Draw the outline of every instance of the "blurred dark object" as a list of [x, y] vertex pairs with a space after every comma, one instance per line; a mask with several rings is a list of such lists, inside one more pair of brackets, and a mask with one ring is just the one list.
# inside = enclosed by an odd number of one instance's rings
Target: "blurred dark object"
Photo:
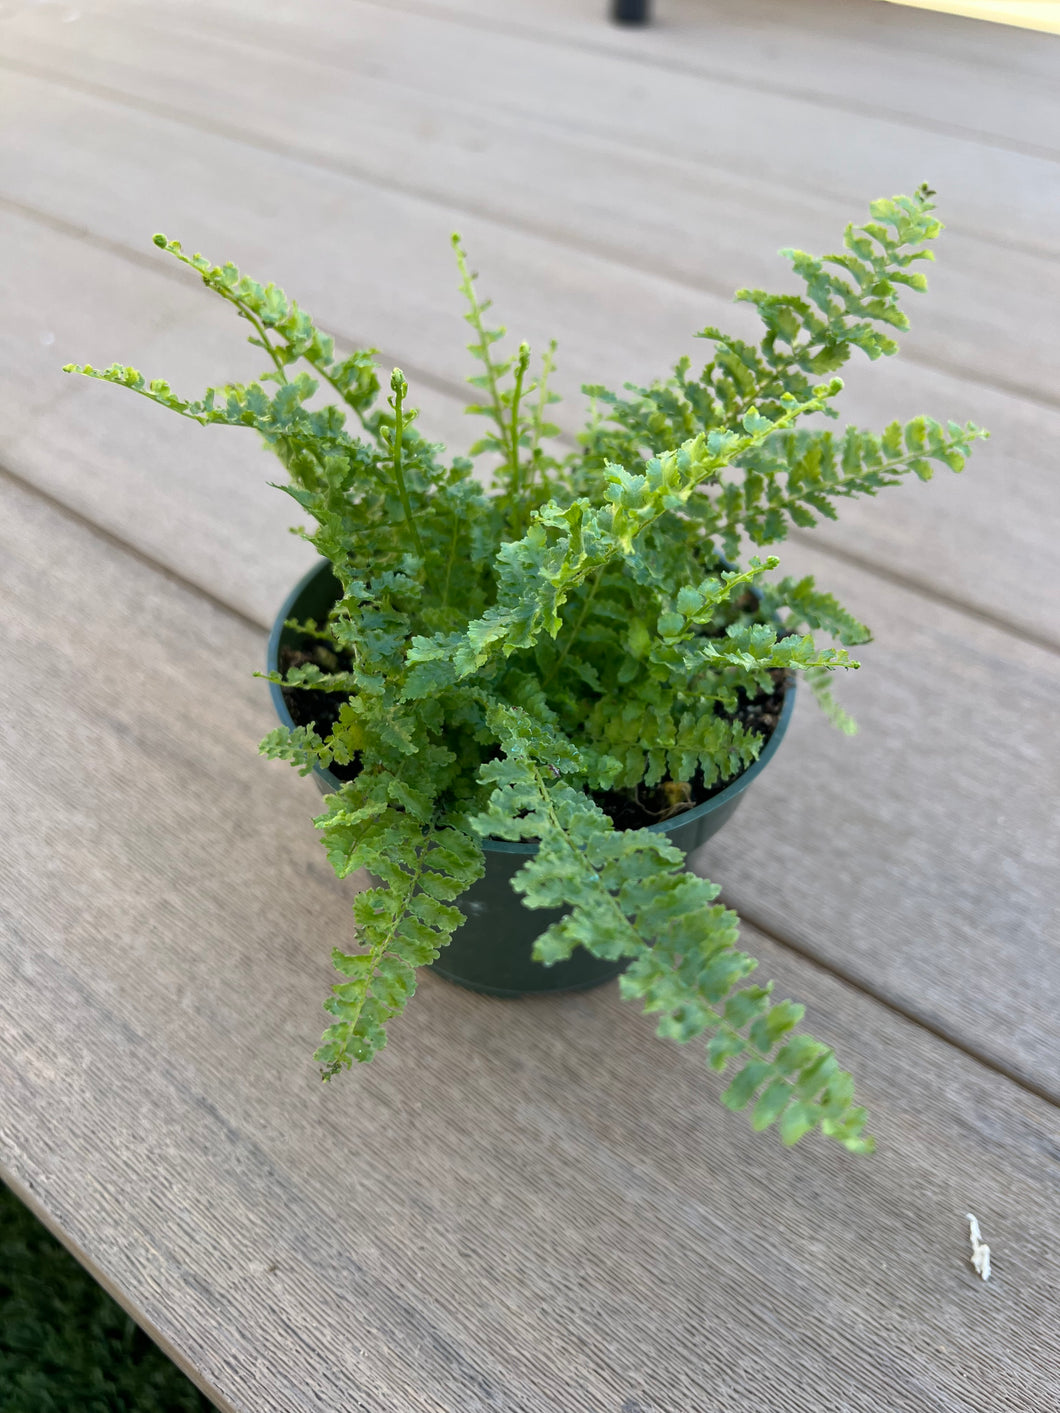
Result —
[[649, 12], [650, 0], [612, 0], [611, 7], [611, 17], [615, 23], [626, 25], [643, 25], [649, 22]]

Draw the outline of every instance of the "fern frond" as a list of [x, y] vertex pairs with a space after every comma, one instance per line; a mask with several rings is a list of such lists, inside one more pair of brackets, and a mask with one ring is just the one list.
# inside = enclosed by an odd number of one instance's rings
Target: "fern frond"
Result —
[[892, 422], [881, 435], [850, 427], [840, 437], [829, 430], [798, 429], [772, 437], [742, 456], [735, 476], [727, 478], [719, 493], [717, 530], [728, 550], [734, 551], [742, 532], [759, 546], [785, 539], [790, 525], [812, 529], [819, 517], [837, 519], [836, 502], [860, 495], [873, 495], [912, 474], [923, 480], [931, 479], [933, 461], [959, 473], [973, 442], [988, 435], [973, 423], [944, 425], [921, 415], [904, 424]]
[[299, 726], [292, 727], [280, 726], [271, 731], [259, 744], [259, 752], [268, 759], [283, 760], [297, 766], [301, 775], [307, 775], [315, 768], [328, 769], [336, 759], [341, 763], [333, 741], [324, 741], [313, 727]]
[[845, 735], [851, 736], [857, 734], [858, 729], [856, 721], [836, 700], [832, 692], [830, 676], [827, 670], [812, 670], [806, 673], [806, 680], [818, 704], [829, 722]]
[[680, 708], [667, 693], [641, 690], [631, 692], [619, 705], [603, 698], [586, 722], [586, 733], [598, 755], [587, 775], [592, 788], [634, 789], [642, 783], [649, 787], [667, 779], [676, 782], [691, 782], [699, 771], [704, 787], [709, 788], [719, 780], [731, 779], [756, 760], [762, 747], [762, 736], [727, 716], [715, 713], [709, 697], [692, 708]]
[[475, 340], [466, 347], [484, 371], [466, 378], [470, 386], [487, 395], [487, 401], [465, 407], [467, 414], [489, 417], [494, 428], [470, 447], [469, 455], [475, 457], [487, 452], [495, 454], [500, 461], [492, 479], [503, 490], [498, 500], [515, 538], [525, 529], [530, 509], [547, 495], [546, 473], [559, 464], [545, 454], [541, 445], [544, 438], [557, 436], [560, 429], [545, 420], [546, 408], [560, 398], [547, 387], [554, 368], [556, 342], [549, 343], [536, 379], [530, 377], [531, 352], [528, 343], [521, 343], [515, 356], [497, 358], [492, 349], [507, 333], [503, 327], [489, 328], [484, 319], [492, 301], [480, 301], [475, 286], [478, 277], [471, 269], [458, 234], [451, 237], [460, 277], [460, 290], [467, 306], [463, 317], [474, 330]]
[[795, 248], [782, 251], [805, 284], [806, 297], [770, 294], [761, 290], [739, 289], [735, 299], [753, 304], [767, 331], [758, 351], [732, 341], [715, 329], [703, 330], [703, 336], [716, 340], [724, 351], [723, 372], [737, 387], [737, 395], [758, 401], [787, 392], [799, 397], [806, 376], [818, 376], [838, 370], [856, 347], [872, 360], [897, 352], [898, 344], [886, 330], [909, 328], [908, 318], [898, 303], [901, 289], [926, 290], [924, 276], [908, 271], [914, 261], [934, 258], [926, 247], [943, 229], [933, 214], [932, 192], [924, 185], [913, 195], [882, 199], [870, 204], [870, 222], [845, 228], [843, 252], [817, 258]]
[[[924, 291], [926, 279], [909, 268], [915, 261], [934, 258], [926, 247], [943, 229], [933, 214], [932, 191], [923, 186], [912, 197], [899, 196], [872, 203], [866, 224], [846, 227], [843, 251], [818, 258], [797, 250], [782, 251], [804, 283], [804, 295], [774, 294], [745, 288], [736, 292], [736, 300], [754, 305], [766, 331], [758, 345], [735, 338], [711, 325], [698, 334], [715, 345], [714, 356], [697, 380], [689, 375], [690, 360], [681, 358], [671, 378], [647, 388], [629, 387], [629, 396], [621, 397], [598, 385], [582, 389], [607, 410], [607, 420], [592, 423], [585, 436], [590, 475], [608, 460], [621, 461], [631, 453], [659, 456], [704, 429], [730, 427], [752, 405], [767, 417], [777, 414], [785, 398], [806, 399], [814, 380], [840, 370], [856, 347], [872, 360], [898, 351], [892, 332], [909, 326], [899, 301], [906, 290]], [[833, 418], [836, 410], [826, 405], [821, 412]]]
[[[248, 341], [268, 352], [275, 369], [265, 376], [286, 382], [286, 367], [301, 360], [309, 364], [362, 420], [378, 394], [379, 382], [374, 363], [375, 350], [360, 350], [336, 359], [333, 338], [320, 330], [309, 315], [272, 283], [264, 285], [242, 274], [231, 262], [219, 267], [200, 254], [187, 255], [180, 242], [158, 234], [154, 236], [154, 244], [197, 272], [206, 286], [233, 306], [256, 330]], [[277, 342], [269, 338], [270, 332], [276, 336]]]
[[451, 903], [483, 874], [482, 852], [475, 839], [451, 827], [425, 825], [403, 811], [374, 802], [365, 803], [355, 787], [348, 787], [330, 800], [328, 810], [318, 820], [332, 866], [341, 877], [363, 867], [381, 881], [358, 894], [353, 905], [361, 951], [350, 953], [334, 948], [331, 961], [344, 980], [335, 985], [324, 1007], [336, 1020], [325, 1032], [315, 1056], [327, 1080], [354, 1061], [369, 1061], [386, 1043], [386, 1024], [402, 1012], [416, 990], [416, 969], [435, 961], [464, 917]]
[[790, 632], [805, 624], [812, 629], [824, 631], [848, 647], [872, 641], [871, 631], [851, 614], [830, 594], [817, 590], [813, 576], [805, 576], [797, 581], [790, 576], [776, 582], [764, 584], [761, 591], [762, 602], [767, 611], [774, 614], [786, 609], [791, 611], [785, 626]]
[[779, 635], [775, 626], [759, 622], [730, 625], [722, 638], [705, 638], [670, 642], [664, 637], [651, 649], [650, 658], [653, 664], [666, 670], [678, 669], [688, 677], [706, 668], [739, 670], [741, 683], [752, 683], [759, 692], [770, 693], [774, 688], [773, 672], [828, 668], [856, 669], [861, 665], [843, 649], [818, 649], [811, 635]]
[[315, 664], [309, 663], [292, 666], [285, 673], [273, 672], [264, 673], [256, 672], [254, 676], [274, 684], [302, 690], [316, 690], [328, 692], [353, 692], [360, 688], [357, 674], [338, 672], [326, 672]]
[[[499, 550], [498, 603], [462, 634], [412, 639], [407, 660], [412, 666], [403, 689], [406, 700], [427, 694], [421, 664], [448, 663], [449, 680], [458, 681], [481, 669], [494, 656], [532, 647], [541, 634], [556, 637], [562, 625], [561, 610], [571, 590], [610, 563], [630, 553], [637, 537], [663, 516], [684, 504], [698, 486], [806, 413], [818, 410], [842, 388], [837, 380], [820, 388], [806, 403], [792, 403], [775, 419], [764, 418], [751, 409], [741, 420], [740, 431], [702, 434], [677, 450], [645, 463], [642, 473], [634, 474], [616, 465], [606, 468], [603, 506], [595, 506], [583, 498], [563, 507], [553, 502], [537, 511], [528, 533], [520, 540], [503, 544]], [[436, 685], [439, 669], [435, 668], [428, 681]]]
[[771, 1002], [771, 986], [739, 986], [758, 963], [737, 948], [738, 918], [716, 902], [718, 887], [684, 870], [684, 852], [649, 829], [616, 831], [607, 816], [581, 791], [554, 777], [563, 767], [579, 769], [578, 753], [525, 713], [510, 709], [490, 713], [505, 755], [483, 767], [479, 777], [493, 786], [487, 810], [471, 822], [480, 833], [539, 840], [539, 848], [512, 881], [528, 908], [571, 907], [568, 915], [545, 931], [535, 943], [534, 956], [547, 964], [568, 958], [578, 945], [605, 959], [633, 958], [620, 983], [623, 997], [641, 1001], [644, 1011], [661, 1013], [657, 1034], [680, 1041], [709, 1036], [708, 1059], [717, 1070], [736, 1059], [740, 1070], [722, 1097], [728, 1108], [745, 1108], [757, 1094], [751, 1125], [759, 1130], [779, 1121], [782, 1140], [791, 1144], [815, 1127], [853, 1151], [871, 1151], [874, 1141], [864, 1133], [865, 1111], [853, 1105], [853, 1082], [827, 1047], [805, 1035], [791, 1035], [804, 1010], [790, 1001]]

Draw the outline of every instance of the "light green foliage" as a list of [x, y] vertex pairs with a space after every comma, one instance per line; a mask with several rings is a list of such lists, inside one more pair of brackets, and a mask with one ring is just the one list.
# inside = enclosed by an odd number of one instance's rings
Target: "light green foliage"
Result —
[[477, 843], [459, 830], [419, 823], [414, 813], [401, 808], [360, 804], [357, 790], [350, 788], [333, 797], [328, 812], [317, 821], [325, 836], [329, 859], [340, 877], [362, 866], [373, 870], [380, 882], [357, 894], [354, 904], [360, 950], [354, 953], [333, 949], [333, 965], [345, 979], [335, 987], [324, 1007], [337, 1019], [325, 1033], [316, 1057], [328, 1079], [353, 1060], [369, 1060], [386, 1042], [385, 1023], [402, 1011], [416, 989], [416, 969], [435, 960], [463, 917], [450, 903], [482, 875], [482, 853]]
[[757, 1130], [779, 1121], [783, 1141], [793, 1142], [816, 1125], [854, 1151], [870, 1151], [873, 1141], [864, 1135], [865, 1111], [852, 1105], [853, 1083], [827, 1047], [805, 1036], [790, 1037], [804, 1010], [790, 1001], [771, 1002], [771, 987], [740, 985], [758, 964], [737, 948], [738, 918], [716, 902], [718, 887], [684, 870], [684, 853], [658, 834], [645, 829], [619, 831], [583, 791], [554, 778], [557, 760], [577, 775], [580, 759], [526, 713], [501, 706], [490, 713], [505, 755], [483, 767], [482, 778], [494, 786], [487, 810], [472, 822], [482, 835], [541, 840], [540, 850], [520, 870], [513, 884], [530, 908], [570, 907], [566, 917], [546, 930], [535, 943], [535, 956], [544, 963], [564, 960], [580, 945], [602, 958], [633, 958], [619, 985], [624, 997], [641, 1001], [644, 1011], [659, 1013], [658, 1035], [681, 1042], [708, 1036], [707, 1057], [715, 1070], [737, 1060], [737, 1072], [722, 1099], [730, 1108], [744, 1108], [758, 1095], [751, 1120]]
[[551, 964], [583, 946], [599, 957], [630, 959], [621, 992], [658, 1016], [659, 1035], [681, 1041], [702, 1037], [712, 1069], [735, 1068], [722, 1100], [791, 1143], [815, 1127], [857, 1152], [871, 1147], [849, 1078], [826, 1046], [797, 1031], [803, 1008], [746, 982], [756, 963], [737, 948], [737, 917], [716, 902], [716, 886], [686, 871], [682, 852], [656, 831], [616, 828], [600, 800], [653, 788], [689, 793], [729, 781], [758, 757], [764, 738], [740, 713], [802, 672], [832, 721], [846, 732], [854, 728], [829, 691], [835, 669], [857, 667], [846, 649], [870, 640], [870, 631], [811, 579], [777, 578], [778, 558], [739, 555], [836, 515], [843, 502], [946, 467], [958, 472], [980, 429], [919, 417], [879, 432], [813, 426], [814, 416], [835, 417], [839, 369], [856, 348], [872, 359], [895, 352], [894, 332], [908, 325], [898, 297], [925, 284], [912, 269], [940, 229], [927, 189], [875, 204], [866, 225], [846, 228], [843, 251], [820, 259], [787, 251], [803, 294], [737, 293], [759, 312], [764, 334], [754, 346], [705, 328], [714, 354], [697, 377], [684, 358], [670, 377], [647, 388], [586, 388], [594, 408], [577, 450], [560, 456], [550, 415], [554, 344], [536, 366], [527, 344], [506, 355], [458, 239], [454, 246], [478, 370], [472, 380], [487, 430], [466, 456], [448, 460], [417, 431], [404, 374], [394, 369], [384, 397], [370, 350], [338, 356], [332, 340], [280, 292], [155, 237], [243, 317], [270, 364], [258, 382], [212, 388], [193, 401], [123, 365], [73, 370], [124, 386], [196, 422], [254, 428], [287, 469], [285, 489], [314, 524], [305, 535], [332, 564], [342, 592], [326, 623], [297, 625], [314, 653], [275, 680], [342, 701], [333, 726], [273, 730], [261, 749], [306, 771], [335, 764], [352, 774], [317, 821], [330, 862], [341, 877], [365, 867], [375, 879], [356, 899], [357, 949], [332, 953], [340, 979], [325, 1005], [333, 1018], [317, 1056], [326, 1078], [376, 1052], [415, 989], [416, 969], [434, 960], [462, 919], [456, 904], [484, 867], [479, 836], [539, 841], [515, 882], [527, 907], [568, 909], [535, 943], [535, 956]]

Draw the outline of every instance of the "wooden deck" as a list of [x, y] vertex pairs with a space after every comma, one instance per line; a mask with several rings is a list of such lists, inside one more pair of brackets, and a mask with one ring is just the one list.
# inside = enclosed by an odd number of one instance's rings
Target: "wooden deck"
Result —
[[[1, 1174], [222, 1408], [243, 1413], [935, 1413], [1046, 1413], [1060, 1405], [1058, 844], [1060, 293], [1060, 39], [867, 0], [661, 0], [657, 27], [627, 34], [602, 23], [603, 0], [76, 0], [2, 7], [2, 305], [0, 893], [0, 1166]], [[782, 548], [788, 571], [812, 570], [878, 632], [861, 673], [841, 686], [863, 734], [846, 742], [804, 703], [776, 763], [700, 862], [746, 919], [747, 946], [857, 1074], [881, 1147], [870, 1161], [809, 1141], [791, 1153], [722, 1110], [699, 1051], [663, 1045], [614, 989], [535, 1003], [494, 1003], [428, 978], [379, 1062], [324, 1088], [312, 1064], [333, 941], [350, 935], [350, 889], [332, 878], [311, 827], [313, 785], [255, 755], [271, 713], [257, 670], [274, 609], [309, 559], [255, 439], [203, 432], [110, 389], [61, 376], [63, 361], [129, 361], [186, 389], [257, 370], [237, 323], [149, 244], [156, 229], [289, 288], [345, 344], [374, 344], [407, 371], [430, 429], [464, 447], [464, 333], [446, 236], [459, 228], [508, 327], [536, 344], [559, 337], [562, 387], [660, 374], [706, 322], [733, 322], [732, 288], [785, 280], [779, 245], [828, 248], [868, 201], [927, 179], [950, 229], [900, 360], [851, 369], [846, 414], [870, 426], [921, 411], [984, 423], [994, 434], [963, 475], [893, 492]], [[968, 1266], [967, 1211], [994, 1252], [988, 1285]]]
[[1056, 0], [889, 0], [889, 2], [925, 8], [1013, 26], [1035, 29], [1060, 35], [1060, 3]]

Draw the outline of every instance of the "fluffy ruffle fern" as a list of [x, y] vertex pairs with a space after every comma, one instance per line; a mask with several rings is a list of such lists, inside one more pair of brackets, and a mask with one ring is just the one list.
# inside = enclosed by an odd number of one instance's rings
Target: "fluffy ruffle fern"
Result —
[[617, 829], [593, 797], [659, 783], [724, 782], [757, 758], [763, 738], [737, 721], [739, 703], [773, 693], [784, 674], [804, 673], [836, 725], [853, 728], [828, 691], [834, 669], [856, 667], [846, 648], [868, 641], [869, 631], [810, 579], [775, 578], [776, 557], [739, 558], [744, 543], [763, 548], [836, 512], [844, 497], [872, 494], [941, 465], [957, 472], [980, 429], [921, 418], [877, 432], [806, 425], [817, 414], [830, 419], [842, 384], [835, 375], [856, 348], [872, 359], [896, 351], [893, 332], [908, 327], [898, 297], [926, 285], [914, 268], [940, 230], [926, 187], [912, 196], [874, 202], [868, 223], [846, 229], [842, 252], [821, 258], [785, 251], [805, 289], [796, 296], [741, 290], [765, 326], [757, 345], [705, 328], [711, 359], [696, 377], [687, 358], [651, 388], [587, 388], [594, 410], [576, 450], [561, 455], [549, 416], [554, 345], [533, 373], [528, 346], [502, 358], [458, 240], [453, 241], [480, 371], [472, 379], [488, 429], [467, 456], [448, 460], [415, 429], [405, 378], [395, 369], [385, 402], [371, 352], [338, 355], [331, 340], [284, 294], [155, 237], [240, 314], [270, 362], [260, 382], [210, 389], [195, 402], [125, 366], [71, 370], [122, 385], [194, 421], [254, 428], [287, 468], [287, 491], [317, 526], [307, 537], [332, 564], [343, 593], [325, 624], [299, 625], [323, 639], [335, 671], [306, 664], [289, 670], [286, 685], [344, 694], [345, 703], [328, 735], [306, 726], [271, 732], [262, 749], [301, 768], [353, 764], [356, 777], [331, 796], [317, 824], [337, 873], [366, 868], [377, 881], [354, 900], [358, 947], [332, 954], [341, 977], [326, 1005], [333, 1018], [317, 1056], [326, 1077], [375, 1054], [415, 989], [417, 968], [435, 960], [462, 919], [457, 902], [483, 870], [482, 837], [539, 841], [514, 883], [526, 907], [569, 909], [535, 944], [535, 957], [552, 964], [582, 946], [600, 958], [629, 958], [621, 993], [659, 1015], [659, 1035], [680, 1041], [703, 1037], [710, 1066], [736, 1069], [722, 1100], [791, 1143], [816, 1126], [854, 1151], [871, 1148], [850, 1079], [827, 1046], [796, 1030], [803, 1008], [746, 982], [756, 963], [738, 948], [738, 918], [716, 902], [716, 886], [686, 871], [682, 852], [655, 831]]

